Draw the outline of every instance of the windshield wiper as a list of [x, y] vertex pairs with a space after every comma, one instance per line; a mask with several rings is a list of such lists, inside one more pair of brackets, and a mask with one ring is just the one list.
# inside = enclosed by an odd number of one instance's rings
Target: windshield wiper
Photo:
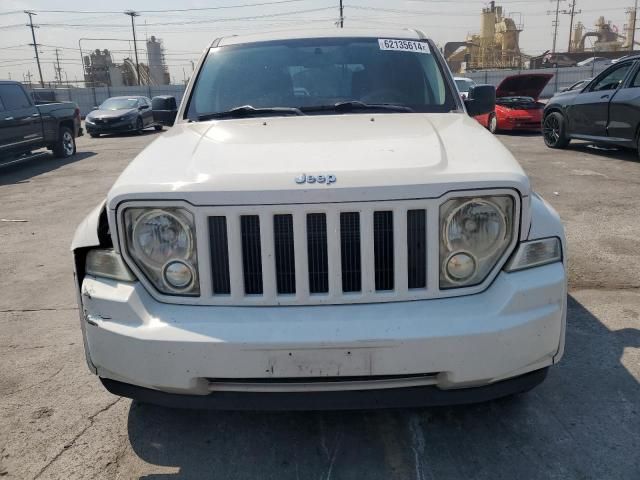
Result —
[[236, 107], [226, 111], [204, 114], [197, 117], [197, 121], [204, 121], [213, 119], [234, 118], [239, 118], [252, 116], [269, 115], [305, 115], [300, 109], [292, 107], [274, 107], [256, 108], [250, 105]]
[[322, 105], [306, 107], [302, 107], [300, 110], [304, 112], [325, 111], [348, 112], [360, 110], [373, 110], [399, 112], [414, 112], [412, 108], [402, 105], [386, 103], [372, 104], [354, 100], [349, 101], [339, 102], [332, 105]]

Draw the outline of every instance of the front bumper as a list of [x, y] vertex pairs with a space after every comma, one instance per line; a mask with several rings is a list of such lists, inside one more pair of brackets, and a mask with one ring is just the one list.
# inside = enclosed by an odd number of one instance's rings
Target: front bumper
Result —
[[85, 120], [85, 128], [89, 134], [94, 133], [120, 133], [124, 132], [133, 131], [136, 129], [136, 117], [135, 119], [111, 123], [91, 123]]
[[[485, 292], [464, 297], [378, 304], [268, 307], [187, 306], [161, 303], [152, 298], [140, 284], [85, 277], [82, 286], [83, 321], [88, 357], [98, 375], [113, 385], [127, 384], [137, 392], [146, 392], [133, 387], [184, 395], [223, 396], [231, 392], [264, 395], [340, 391], [343, 384], [350, 391], [399, 389], [421, 386], [445, 390], [484, 386], [542, 369], [558, 361], [563, 351], [566, 308], [566, 279], [564, 265], [558, 263], [514, 273], [502, 272]], [[365, 383], [340, 383], [355, 378]], [[394, 377], [381, 383], [378, 378]]]

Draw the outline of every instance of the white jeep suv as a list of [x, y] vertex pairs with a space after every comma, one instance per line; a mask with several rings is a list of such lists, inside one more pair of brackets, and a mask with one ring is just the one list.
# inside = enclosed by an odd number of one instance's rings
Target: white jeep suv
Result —
[[214, 41], [204, 54], [184, 96], [174, 126], [139, 154], [117, 180], [106, 198], [79, 226], [72, 246], [87, 363], [109, 391], [119, 395], [170, 406], [231, 409], [323, 409], [429, 405], [482, 401], [527, 390], [544, 380], [548, 367], [558, 362], [563, 353], [566, 306], [566, 276], [564, 231], [556, 212], [531, 190], [528, 178], [509, 151], [470, 116], [493, 110], [495, 89], [477, 85], [463, 102], [437, 46], [417, 30], [343, 30], [224, 37]]

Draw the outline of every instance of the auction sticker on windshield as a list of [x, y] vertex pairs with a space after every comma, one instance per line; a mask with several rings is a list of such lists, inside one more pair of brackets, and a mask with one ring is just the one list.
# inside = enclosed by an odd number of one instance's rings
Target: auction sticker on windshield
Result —
[[430, 49], [428, 44], [424, 42], [415, 41], [411, 40], [391, 39], [378, 39], [379, 45], [381, 50], [398, 51], [402, 51], [431, 54]]

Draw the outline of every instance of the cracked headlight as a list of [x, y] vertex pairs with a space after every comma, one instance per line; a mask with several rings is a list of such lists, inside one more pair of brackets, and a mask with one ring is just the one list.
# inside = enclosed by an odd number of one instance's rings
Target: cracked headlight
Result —
[[124, 213], [124, 219], [126, 234], [127, 251], [134, 262], [160, 292], [172, 295], [199, 295], [199, 284], [197, 272], [197, 259], [194, 221], [191, 213], [184, 209], [176, 208], [149, 209], [145, 208], [127, 208]]
[[481, 283], [504, 254], [512, 241], [514, 232], [513, 220], [514, 212], [514, 202], [511, 196], [498, 196], [452, 199], [443, 204], [440, 209], [440, 288], [468, 287]]

